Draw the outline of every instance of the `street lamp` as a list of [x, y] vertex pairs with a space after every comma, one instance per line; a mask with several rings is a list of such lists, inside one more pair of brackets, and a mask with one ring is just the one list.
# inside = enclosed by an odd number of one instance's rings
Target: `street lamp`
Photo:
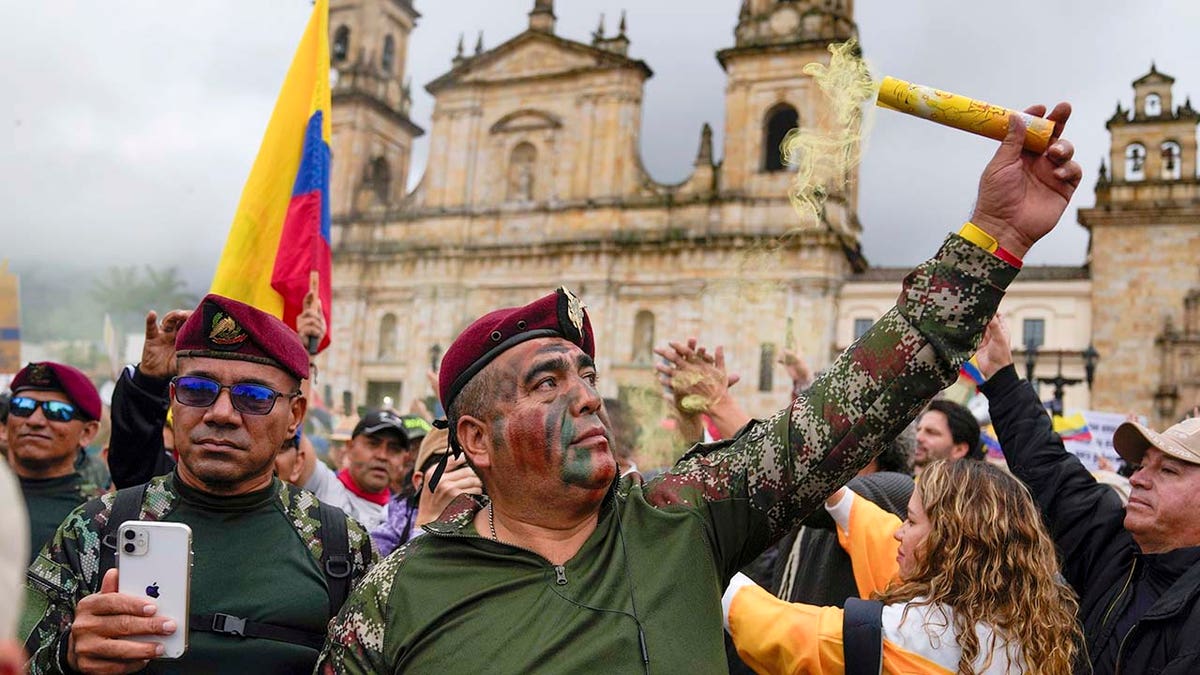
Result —
[[[1087, 348], [1081, 352], [1073, 352], [1060, 350], [1041, 352], [1057, 356], [1057, 371], [1054, 377], [1035, 377], [1034, 373], [1039, 355], [1039, 351], [1036, 342], [1029, 340], [1026, 345], [1025, 355], [1026, 379], [1031, 382], [1051, 385], [1053, 389], [1053, 399], [1051, 403], [1051, 413], [1061, 415], [1063, 411], [1063, 400], [1065, 387], [1086, 382], [1090, 392], [1093, 385], [1096, 369], [1100, 356], [1093, 345], [1089, 344]], [[1063, 377], [1062, 364], [1064, 355], [1075, 355], [1076, 353], [1083, 359], [1085, 372], [1085, 379]]]

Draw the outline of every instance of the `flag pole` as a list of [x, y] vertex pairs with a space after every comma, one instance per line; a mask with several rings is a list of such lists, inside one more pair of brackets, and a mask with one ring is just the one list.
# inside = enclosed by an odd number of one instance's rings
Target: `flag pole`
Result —
[[[319, 297], [319, 290], [320, 274], [318, 270], [311, 270], [309, 281], [309, 293], [314, 302], [318, 301]], [[319, 336], [309, 336], [307, 346], [307, 350], [310, 355], [317, 355], [319, 346]]]

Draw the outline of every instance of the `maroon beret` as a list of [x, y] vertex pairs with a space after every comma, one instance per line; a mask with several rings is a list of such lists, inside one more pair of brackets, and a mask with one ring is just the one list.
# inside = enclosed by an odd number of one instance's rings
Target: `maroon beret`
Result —
[[63, 393], [89, 420], [100, 420], [102, 405], [97, 389], [89, 378], [81, 371], [69, 365], [49, 361], [30, 363], [17, 373], [10, 386], [14, 394], [27, 390], [56, 391]]
[[578, 298], [564, 287], [559, 287], [556, 291], [524, 306], [495, 310], [475, 321], [459, 335], [447, 350], [442, 361], [439, 376], [439, 393], [443, 407], [449, 409], [455, 397], [469, 381], [501, 353], [525, 341], [543, 337], [559, 337], [575, 344], [590, 356], [595, 357], [593, 332], [586, 310]]
[[277, 367], [300, 379], [306, 379], [309, 374], [309, 358], [296, 332], [278, 318], [250, 305], [215, 294], [208, 294], [179, 330], [175, 344], [177, 357], [201, 357], [248, 361]]

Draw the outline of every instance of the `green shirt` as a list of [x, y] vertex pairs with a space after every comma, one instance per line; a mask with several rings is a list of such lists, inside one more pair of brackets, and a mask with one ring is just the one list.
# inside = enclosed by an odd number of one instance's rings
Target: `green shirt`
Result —
[[[906, 278], [898, 303], [828, 369], [806, 393], [766, 421], [751, 423], [730, 441], [696, 447], [666, 473], [643, 485], [639, 479], [622, 479], [601, 508], [598, 526], [576, 555], [559, 569], [534, 553], [479, 537], [471, 521], [484, 502], [461, 496], [419, 537], [387, 558], [359, 585], [333, 623], [317, 669], [324, 673], [447, 672], [532, 673], [613, 672], [726, 673], [720, 602], [723, 587], [734, 573], [787, 532], [863, 466], [910, 422], [926, 401], [951, 382], [971, 353], [1017, 269], [953, 234], [938, 253]], [[637, 638], [640, 621], [650, 664], [645, 667]]]
[[71, 511], [93, 497], [98, 496], [104, 492], [86, 480], [79, 473], [75, 472], [64, 476], [46, 479], [19, 478], [30, 522], [30, 564], [35, 559], [41, 549], [52, 537], [59, 526]]
[[[190, 599], [192, 616], [219, 613], [321, 634], [331, 614], [325, 578], [318, 565], [322, 548], [318, 502], [313, 494], [275, 480], [267, 490], [235, 497], [215, 497], [187, 487], [173, 474], [149, 481], [139, 519], [187, 523], [193, 532], [193, 566]], [[73, 510], [29, 569], [26, 604], [20, 634], [31, 657], [30, 674], [64, 672], [58, 657], [59, 647], [66, 640], [77, 601], [99, 589], [98, 563], [101, 527], [110, 515], [115, 495], [107, 495]], [[189, 636], [189, 649], [182, 659], [152, 661], [146, 672], [198, 673], [225, 672], [279, 673], [310, 671], [317, 656], [316, 649], [274, 640], [236, 637], [192, 630]], [[358, 523], [347, 517], [353, 584], [360, 580], [376, 557], [369, 538]]]

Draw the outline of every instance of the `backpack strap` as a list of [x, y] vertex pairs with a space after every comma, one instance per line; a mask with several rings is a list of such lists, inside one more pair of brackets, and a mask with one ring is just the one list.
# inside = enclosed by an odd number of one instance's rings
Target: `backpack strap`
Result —
[[882, 617], [883, 603], [877, 600], [865, 600], [857, 598], [847, 598], [844, 609], [843, 622], [843, 645], [846, 675], [879, 675], [882, 671]]
[[322, 544], [321, 567], [326, 579], [330, 605], [330, 617], [337, 615], [349, 594], [350, 577], [352, 570], [349, 546], [349, 542], [345, 512], [339, 508], [322, 502], [318, 502], [321, 527], [320, 537]]
[[315, 633], [293, 628], [266, 623], [257, 622], [223, 613], [189, 615], [189, 630], [213, 633], [231, 637], [244, 638], [260, 638], [304, 646], [317, 651], [321, 650], [326, 638], [325, 632]]
[[101, 532], [101, 543], [99, 559], [99, 578], [102, 579], [108, 570], [116, 567], [116, 557], [119, 543], [117, 540], [119, 529], [125, 522], [138, 519], [148, 486], [147, 482], [143, 484], [119, 490], [115, 493], [114, 500], [108, 519]]

